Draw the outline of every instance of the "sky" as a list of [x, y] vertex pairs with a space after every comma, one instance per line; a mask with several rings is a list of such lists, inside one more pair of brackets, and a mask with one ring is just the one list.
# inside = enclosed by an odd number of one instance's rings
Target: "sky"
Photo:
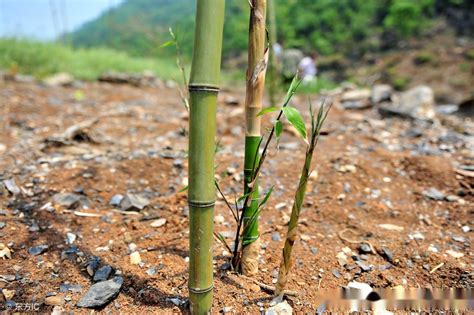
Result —
[[124, 1], [122, 0], [0, 0], [0, 37], [26, 37], [44, 41], [53, 40], [65, 31], [70, 31], [76, 29], [82, 24], [95, 18], [108, 8], [115, 6]]

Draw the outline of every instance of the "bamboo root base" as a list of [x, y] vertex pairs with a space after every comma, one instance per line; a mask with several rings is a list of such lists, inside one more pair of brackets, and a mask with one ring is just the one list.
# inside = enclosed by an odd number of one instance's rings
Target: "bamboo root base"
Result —
[[[242, 277], [253, 282], [259, 286], [262, 290], [269, 292], [273, 294], [275, 293], [276, 289], [274, 286], [267, 285], [252, 278], [242, 275], [240, 276]], [[284, 290], [282, 293], [283, 295], [292, 296], [297, 296], [299, 295], [297, 291], [288, 290]]]
[[257, 240], [249, 244], [243, 248], [241, 266], [242, 273], [247, 276], [251, 276], [258, 273], [258, 267], [259, 263], [258, 262], [260, 246], [260, 237]]

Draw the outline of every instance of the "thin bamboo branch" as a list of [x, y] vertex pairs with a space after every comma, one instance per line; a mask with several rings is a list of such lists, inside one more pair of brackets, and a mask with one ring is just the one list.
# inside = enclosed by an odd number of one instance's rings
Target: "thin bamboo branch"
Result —
[[[217, 181], [215, 183], [217, 189], [224, 201], [226, 205], [232, 214], [236, 222], [239, 222], [238, 213], [239, 212], [235, 213], [234, 210], [228, 201], [226, 197], [222, 191]], [[237, 207], [236, 210], [238, 211]]]

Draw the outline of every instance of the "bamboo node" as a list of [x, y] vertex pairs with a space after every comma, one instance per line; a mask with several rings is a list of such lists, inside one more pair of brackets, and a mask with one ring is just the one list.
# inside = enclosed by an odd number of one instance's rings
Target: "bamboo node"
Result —
[[201, 294], [209, 292], [213, 290], [214, 286], [215, 285], [211, 285], [210, 287], [204, 289], [188, 287], [189, 292], [196, 294]]
[[206, 208], [213, 207], [215, 204], [215, 200], [211, 201], [198, 201], [188, 200], [188, 204], [190, 207], [199, 208]]
[[211, 85], [197, 84], [189, 84], [188, 88], [190, 92], [213, 92], [218, 93], [220, 89], [218, 86]]

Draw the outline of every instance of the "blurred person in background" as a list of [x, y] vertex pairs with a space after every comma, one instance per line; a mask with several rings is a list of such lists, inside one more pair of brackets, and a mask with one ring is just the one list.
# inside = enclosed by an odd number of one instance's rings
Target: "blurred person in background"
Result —
[[318, 55], [316, 52], [312, 52], [309, 56], [305, 56], [299, 63], [298, 67], [298, 71], [300, 78], [303, 82], [305, 84], [316, 83], [317, 77], [317, 59]]

